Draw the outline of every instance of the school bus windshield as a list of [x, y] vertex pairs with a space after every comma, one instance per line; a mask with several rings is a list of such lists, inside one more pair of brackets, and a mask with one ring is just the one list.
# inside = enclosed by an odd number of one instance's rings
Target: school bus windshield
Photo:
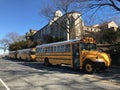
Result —
[[80, 43], [80, 49], [83, 50], [96, 50], [96, 44], [92, 43]]
[[35, 51], [31, 51], [30, 53], [31, 55], [35, 55]]

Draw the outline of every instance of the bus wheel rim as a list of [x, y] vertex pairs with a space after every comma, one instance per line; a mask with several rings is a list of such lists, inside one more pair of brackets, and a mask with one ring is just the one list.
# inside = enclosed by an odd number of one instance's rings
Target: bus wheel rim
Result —
[[86, 70], [87, 72], [91, 72], [93, 69], [91, 64], [86, 64]]

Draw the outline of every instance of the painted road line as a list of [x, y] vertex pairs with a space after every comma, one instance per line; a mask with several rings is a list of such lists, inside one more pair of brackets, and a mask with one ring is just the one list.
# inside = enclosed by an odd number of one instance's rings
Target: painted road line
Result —
[[10, 90], [8, 87], [0, 77], [1, 84], [2, 83], [7, 90]]

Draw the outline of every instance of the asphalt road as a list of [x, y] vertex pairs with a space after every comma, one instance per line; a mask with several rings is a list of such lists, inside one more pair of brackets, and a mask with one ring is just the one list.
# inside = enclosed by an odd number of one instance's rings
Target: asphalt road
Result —
[[93, 74], [87, 74], [84, 72], [79, 70], [75, 71], [72, 69], [68, 67], [55, 66], [51, 66], [47, 67], [37, 62], [27, 62], [14, 60], [0, 59], [0, 90], [95, 90], [120, 90], [120, 70], [117, 68], [111, 68], [108, 70], [104, 72], [101, 72]]

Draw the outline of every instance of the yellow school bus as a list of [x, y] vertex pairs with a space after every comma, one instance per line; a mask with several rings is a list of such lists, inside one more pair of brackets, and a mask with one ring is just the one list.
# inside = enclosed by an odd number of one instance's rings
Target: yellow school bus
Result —
[[35, 48], [31, 48], [27, 49], [17, 50], [17, 59], [29, 61], [35, 61], [36, 57], [35, 56]]
[[65, 64], [71, 66], [73, 68], [78, 69], [82, 69], [88, 72], [88, 73], [92, 73], [99, 70], [104, 70], [108, 68], [109, 66], [110, 68], [111, 61], [110, 57], [107, 53], [98, 51], [96, 48], [96, 43], [94, 39], [90, 37], [86, 37], [86, 38], [76, 40], [72, 40], [60, 42], [53, 43], [49, 44], [45, 44], [36, 46], [36, 61], [44, 63], [46, 65], [50, 65], [50, 64], [54, 65], [58, 65]]
[[12, 59], [16, 59], [17, 55], [16, 51], [9, 51], [9, 58]]

